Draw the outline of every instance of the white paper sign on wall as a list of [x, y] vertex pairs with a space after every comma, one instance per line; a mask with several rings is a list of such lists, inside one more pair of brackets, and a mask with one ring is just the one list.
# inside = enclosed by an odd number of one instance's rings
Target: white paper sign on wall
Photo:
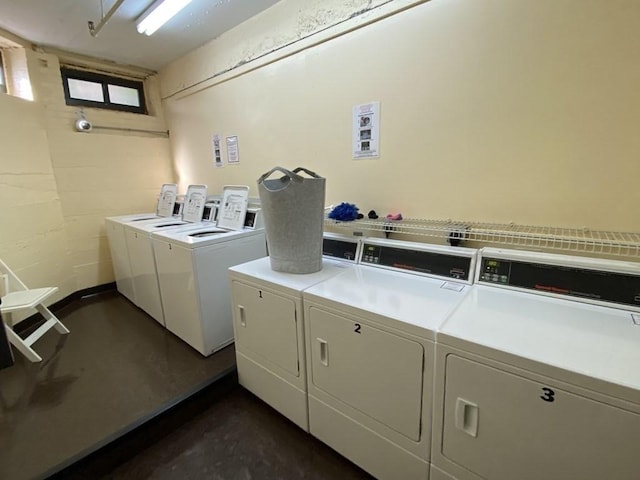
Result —
[[380, 114], [380, 102], [371, 102], [366, 104], [357, 105], [353, 107], [353, 159], [374, 158], [379, 157]]
[[239, 156], [238, 141], [238, 136], [226, 136], [227, 156], [227, 160], [228, 164], [236, 164], [240, 162]]
[[219, 167], [223, 166], [221, 150], [221, 143], [219, 134], [214, 134], [212, 141], [213, 148], [214, 166]]

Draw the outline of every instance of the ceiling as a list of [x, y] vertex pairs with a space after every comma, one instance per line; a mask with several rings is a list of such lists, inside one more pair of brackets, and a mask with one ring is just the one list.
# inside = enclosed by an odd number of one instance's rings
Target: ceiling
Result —
[[154, 0], [125, 0], [110, 19], [102, 28], [96, 37], [91, 37], [87, 21], [92, 21], [97, 26], [117, 0], [0, 0], [0, 28], [38, 45], [112, 61], [120, 64], [137, 66], [152, 70], [157, 70], [188, 52], [204, 44], [275, 4], [279, 0], [194, 0], [150, 37], [136, 33], [135, 21]]

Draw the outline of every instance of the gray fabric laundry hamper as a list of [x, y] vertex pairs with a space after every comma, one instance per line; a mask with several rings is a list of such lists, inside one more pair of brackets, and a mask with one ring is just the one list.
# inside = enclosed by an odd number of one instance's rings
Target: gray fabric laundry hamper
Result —
[[[310, 170], [300, 167], [292, 171], [276, 166], [258, 179], [258, 189], [265, 227], [271, 267], [273, 271], [301, 274], [313, 273], [322, 269], [322, 251], [325, 195], [325, 179]], [[284, 174], [279, 179], [268, 179], [276, 171]], [[306, 173], [309, 177], [299, 175], [301, 171]]]

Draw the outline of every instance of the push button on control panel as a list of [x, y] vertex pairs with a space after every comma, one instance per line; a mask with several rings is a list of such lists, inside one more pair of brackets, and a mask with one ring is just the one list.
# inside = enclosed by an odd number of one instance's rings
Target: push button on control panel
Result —
[[487, 258], [483, 259], [482, 272], [480, 275], [480, 280], [493, 283], [505, 285], [509, 283], [509, 262], [499, 261], [495, 259]]

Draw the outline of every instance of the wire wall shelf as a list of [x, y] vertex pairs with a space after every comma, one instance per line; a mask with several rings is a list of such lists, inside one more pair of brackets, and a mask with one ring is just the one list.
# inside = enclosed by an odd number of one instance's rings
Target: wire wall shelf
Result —
[[586, 254], [640, 258], [640, 233], [627, 232], [600, 231], [588, 229], [565, 228], [477, 222], [407, 218], [402, 220], [394, 221], [383, 219], [374, 220], [366, 219], [345, 222], [325, 219], [325, 227], [344, 228], [382, 232], [389, 234], [397, 234], [453, 240], [452, 245], [461, 240], [463, 245], [467, 242], [477, 242], [483, 246], [487, 244], [507, 245], [520, 248], [545, 249]]

